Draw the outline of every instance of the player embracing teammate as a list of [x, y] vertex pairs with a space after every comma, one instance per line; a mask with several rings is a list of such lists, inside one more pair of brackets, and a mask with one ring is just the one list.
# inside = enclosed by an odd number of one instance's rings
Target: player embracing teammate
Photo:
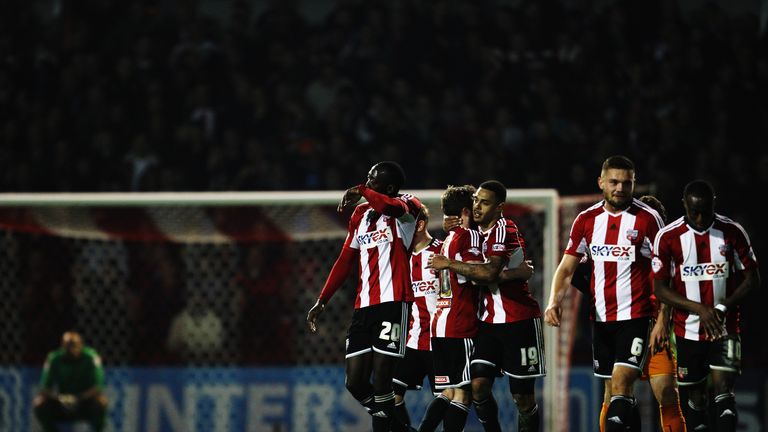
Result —
[[473, 196], [472, 219], [477, 226], [482, 239], [483, 260], [479, 262], [466, 262], [449, 256], [435, 255], [430, 259], [430, 267], [440, 270], [446, 269], [473, 282], [477, 287], [480, 298], [479, 321], [471, 361], [471, 371], [472, 400], [479, 419], [486, 431], [502, 431], [498, 418], [498, 406], [491, 392], [495, 378], [506, 375], [509, 380], [509, 388], [518, 409], [518, 431], [539, 431], [540, 415], [534, 393], [535, 378], [544, 376], [546, 372], [544, 360], [544, 342], [541, 329], [541, 314], [538, 302], [531, 296], [527, 282], [532, 273], [532, 268], [528, 266], [524, 240], [514, 221], [503, 216], [503, 211], [506, 200], [506, 188], [501, 182], [490, 180], [481, 184]]

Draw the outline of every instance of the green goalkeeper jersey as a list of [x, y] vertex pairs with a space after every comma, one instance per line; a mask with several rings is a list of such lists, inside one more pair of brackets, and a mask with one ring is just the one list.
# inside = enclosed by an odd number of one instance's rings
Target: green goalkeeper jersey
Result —
[[76, 358], [68, 357], [62, 348], [49, 353], [44, 366], [40, 384], [44, 388], [50, 390], [57, 389], [60, 394], [78, 394], [95, 386], [102, 389], [104, 384], [104, 372], [100, 356], [92, 347], [84, 346], [80, 356]]

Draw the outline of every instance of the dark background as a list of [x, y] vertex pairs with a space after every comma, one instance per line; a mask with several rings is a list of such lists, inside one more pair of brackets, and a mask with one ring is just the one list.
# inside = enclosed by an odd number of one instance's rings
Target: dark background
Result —
[[[555, 188], [563, 195], [594, 193], [601, 162], [611, 154], [624, 154], [635, 160], [640, 190], [658, 195], [673, 219], [683, 214], [680, 199], [685, 183], [697, 177], [713, 182], [718, 196], [718, 211], [741, 222], [751, 236], [758, 258], [765, 254], [765, 229], [759, 218], [768, 180], [766, 39], [757, 2], [614, 1], [492, 1], [488, 0], [400, 1], [133, 1], [88, 0], [32, 1], [5, 1], [0, 20], [0, 190], [7, 192], [111, 191], [338, 190], [360, 182], [373, 161], [397, 159], [406, 168], [408, 189], [436, 188], [497, 178], [511, 188]], [[744, 308], [745, 358], [748, 367], [768, 363], [768, 344], [761, 316], [766, 299], [762, 286]]]

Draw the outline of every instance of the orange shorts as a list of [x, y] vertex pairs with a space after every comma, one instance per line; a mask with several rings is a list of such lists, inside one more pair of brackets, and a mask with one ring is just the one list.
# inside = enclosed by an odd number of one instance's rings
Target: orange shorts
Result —
[[671, 351], [663, 350], [662, 351], [651, 355], [644, 367], [640, 379], [644, 380], [648, 380], [649, 378], [657, 376], [670, 375], [676, 376], [676, 369], [677, 369], [675, 356], [673, 355]]

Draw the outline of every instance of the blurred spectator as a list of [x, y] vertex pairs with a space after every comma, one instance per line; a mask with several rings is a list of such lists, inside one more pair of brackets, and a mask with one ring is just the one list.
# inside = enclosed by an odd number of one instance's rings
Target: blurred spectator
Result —
[[145, 136], [141, 133], [133, 138], [130, 151], [125, 155], [125, 161], [128, 167], [130, 182], [130, 191], [148, 190], [145, 186], [147, 176], [154, 169], [158, 162], [158, 158], [149, 147]]
[[240, 347], [242, 354], [242, 362], [247, 365], [282, 365], [294, 363], [293, 348], [295, 340], [293, 336], [296, 331], [294, 320], [296, 287], [291, 276], [289, 263], [283, 255], [285, 244], [281, 242], [256, 242], [243, 246], [240, 271], [233, 278], [232, 283], [242, 299], [240, 314]]
[[23, 238], [20, 249], [21, 263], [20, 279], [24, 290], [21, 299], [21, 316], [26, 328], [24, 353], [22, 358], [25, 362], [33, 364], [41, 362], [51, 347], [60, 341], [62, 329], [72, 328], [75, 324], [75, 301], [72, 291], [73, 280], [69, 271], [69, 254], [66, 247], [67, 242], [57, 238], [44, 236], [38, 237]]
[[221, 319], [210, 306], [211, 299], [199, 291], [193, 291], [188, 294], [185, 307], [172, 319], [166, 343], [167, 350], [178, 356], [183, 362], [196, 364], [215, 364], [222, 361], [220, 355], [225, 339], [223, 323]]
[[169, 244], [139, 243], [128, 246], [129, 279], [128, 284], [129, 296], [128, 307], [132, 330], [130, 346], [134, 349], [132, 364], [166, 364], [174, 361], [175, 357], [165, 349], [165, 345], [156, 341], [166, 341], [172, 318], [184, 307], [184, 288], [181, 275], [183, 269], [177, 248]]

